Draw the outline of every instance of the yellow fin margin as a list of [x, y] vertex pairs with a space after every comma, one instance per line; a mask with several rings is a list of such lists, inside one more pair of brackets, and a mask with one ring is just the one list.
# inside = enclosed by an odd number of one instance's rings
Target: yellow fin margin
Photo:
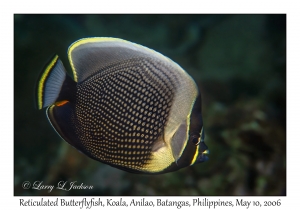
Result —
[[71, 44], [68, 50], [68, 58], [71, 66], [75, 81], [78, 82], [77, 74], [75, 68], [71, 55], [73, 50], [79, 46], [87, 43], [102, 42], [121, 42], [131, 44], [135, 46], [148, 51], [149, 52], [154, 53], [160, 57], [170, 62], [170, 61], [178, 66], [180, 66], [179, 65], [167, 57], [156, 51], [142, 45], [136, 43], [121, 39], [117, 38], [109, 37], [92, 37], [90, 38], [86, 38], [80, 39]]
[[48, 66], [46, 68], [39, 81], [38, 88], [38, 94], [37, 92], [38, 96], [37, 95], [38, 102], [38, 109], [42, 109], [43, 107], [43, 92], [45, 81], [51, 70], [57, 61], [59, 57], [57, 56], [59, 55], [55, 55], [55, 56]]

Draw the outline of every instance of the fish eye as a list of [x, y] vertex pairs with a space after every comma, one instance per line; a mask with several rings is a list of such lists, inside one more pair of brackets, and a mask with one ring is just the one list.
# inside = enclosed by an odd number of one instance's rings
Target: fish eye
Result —
[[195, 135], [194, 134], [191, 138], [193, 143], [196, 145], [198, 145], [200, 142], [200, 137]]

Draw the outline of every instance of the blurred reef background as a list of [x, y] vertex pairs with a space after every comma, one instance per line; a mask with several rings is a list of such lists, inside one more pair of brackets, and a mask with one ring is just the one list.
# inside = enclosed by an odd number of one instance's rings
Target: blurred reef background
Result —
[[[160, 15], [32, 15], [14, 14], [14, 195], [21, 195], [173, 195], [286, 195], [286, 15]], [[49, 123], [45, 114], [45, 110], [39, 111], [35, 108], [35, 87], [38, 75], [54, 53], [58, 54], [70, 74], [71, 70], [67, 56], [68, 45], [82, 37], [101, 37], [117, 37], [141, 44], [157, 51], [169, 57], [183, 67], [196, 81], [202, 94], [202, 106], [206, 143], [210, 150], [209, 161], [171, 173], [160, 175], [141, 175], [131, 174], [90, 159], [60, 139]], [[43, 181], [43, 185], [56, 185], [60, 181], [77, 181], [76, 184], [94, 185], [93, 190], [74, 190], [68, 191], [54, 190], [50, 193], [46, 190], [22, 189], [22, 182], [27, 181], [32, 183], [37, 180]]]

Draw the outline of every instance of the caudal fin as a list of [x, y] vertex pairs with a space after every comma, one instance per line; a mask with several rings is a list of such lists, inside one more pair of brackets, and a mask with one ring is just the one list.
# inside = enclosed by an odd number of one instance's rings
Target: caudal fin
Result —
[[41, 109], [50, 105], [56, 102], [60, 94], [63, 85], [67, 75], [66, 76], [66, 71], [63, 65], [63, 64], [57, 55], [55, 55], [52, 60], [48, 63], [44, 71], [41, 75], [38, 81], [37, 88], [37, 105], [38, 109]]

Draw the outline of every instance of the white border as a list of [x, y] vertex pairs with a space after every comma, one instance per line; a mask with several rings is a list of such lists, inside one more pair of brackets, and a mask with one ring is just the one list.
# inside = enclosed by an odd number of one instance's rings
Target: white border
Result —
[[[261, 1], [254, 0], [246, 2], [238, 0], [232, 1], [224, 1], [220, 0], [216, 1], [161, 1], [156, 0], [144, 2], [140, 1], [86, 1], [78, 3], [71, 1], [59, 1], [55, 0], [46, 2], [26, 0], [27, 1], [6, 1], [1, 4], [1, 32], [2, 48], [1, 53], [2, 71], [3, 75], [0, 87], [1, 93], [1, 107], [0, 111], [1, 121], [1, 136], [2, 140], [1, 161], [1, 204], [6, 209], [19, 209], [19, 199], [24, 197], [13, 197], [13, 125], [13, 80], [13, 13], [20, 13], [110, 13], [198, 13], [287, 13], [287, 162], [287, 197], [278, 197], [283, 200], [282, 205], [279, 209], [290, 207], [293, 209], [299, 208], [299, 201], [298, 197], [299, 187], [299, 163], [298, 159], [299, 137], [299, 105], [299, 70], [300, 50], [299, 39], [300, 35], [299, 30], [300, 21], [299, 12], [299, 7], [295, 1]], [[249, 200], [256, 200], [263, 201], [269, 199], [277, 199], [277, 197], [239, 197]], [[232, 200], [237, 198], [231, 197], [207, 197], [212, 199]], [[33, 198], [38, 200], [38, 197], [25, 197], [25, 199]], [[74, 197], [78, 201], [83, 197]], [[71, 207], [63, 207], [63, 209], [71, 209]], [[161, 207], [165, 209], [172, 209], [168, 207]], [[187, 200], [192, 197], [186, 197]], [[73, 197], [66, 197], [69, 199]]]

